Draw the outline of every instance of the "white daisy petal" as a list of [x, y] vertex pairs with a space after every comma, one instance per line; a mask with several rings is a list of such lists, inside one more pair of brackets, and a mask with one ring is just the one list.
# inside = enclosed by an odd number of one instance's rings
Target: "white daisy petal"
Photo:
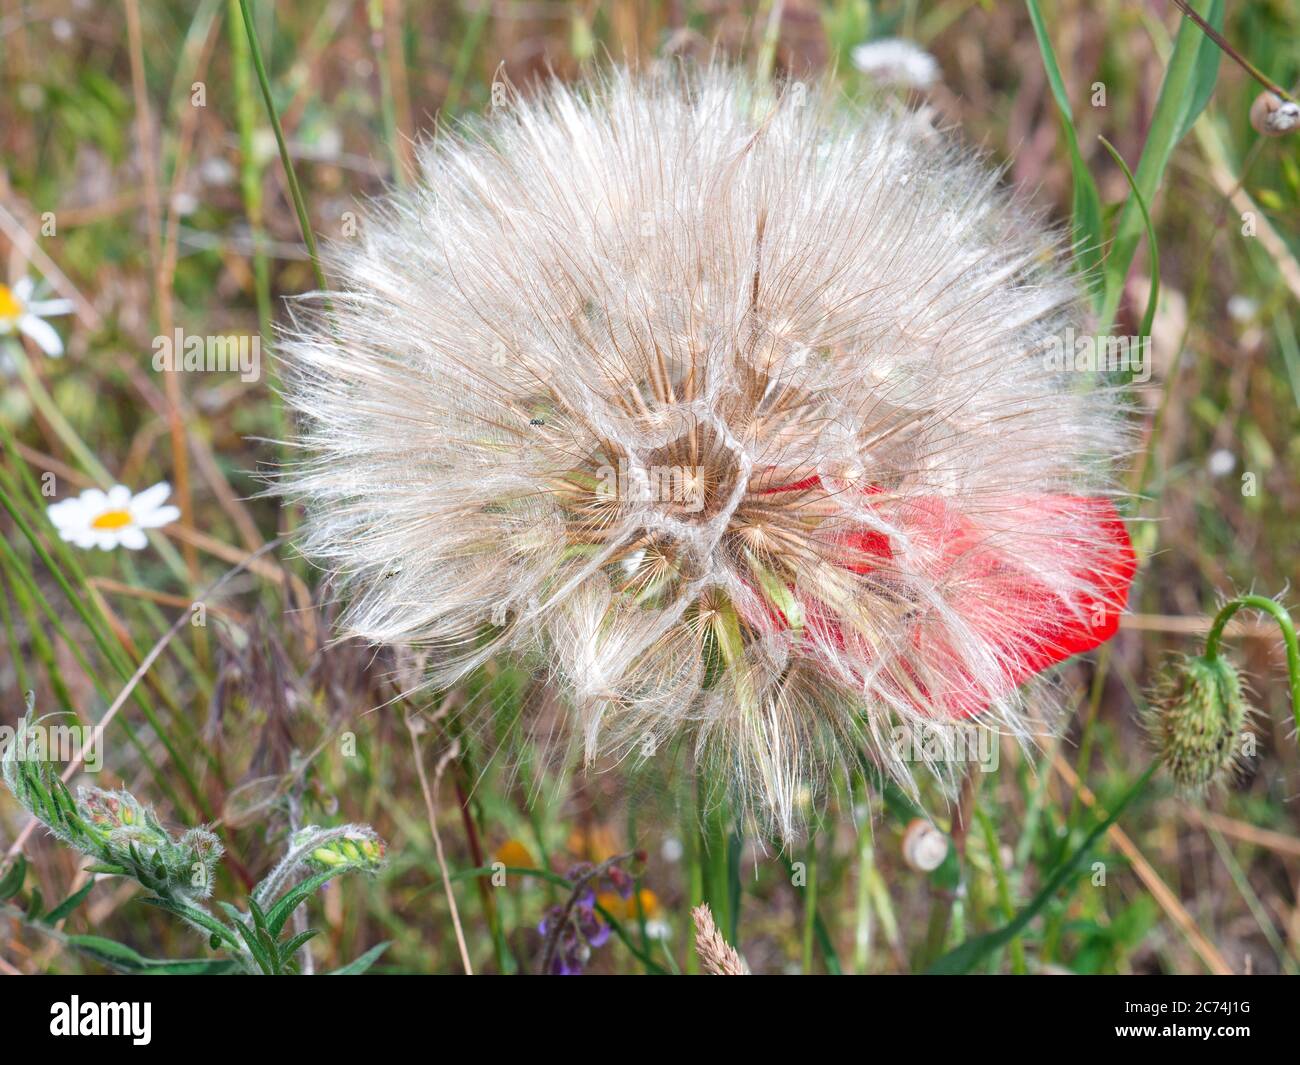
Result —
[[34, 301], [26, 304], [26, 308], [30, 313], [42, 317], [60, 316], [70, 314], [74, 308], [73, 302], [68, 299], [60, 298], [41, 301]]
[[154, 509], [164, 502], [170, 494], [172, 488], [168, 482], [164, 481], [158, 483], [134, 496], [131, 502], [131, 510], [134, 515], [139, 516]]
[[20, 303], [25, 304], [33, 293], [35, 288], [35, 284], [33, 279], [29, 277], [23, 277], [13, 285], [10, 291], [15, 299]]
[[31, 313], [25, 313], [18, 321], [18, 327], [20, 331], [29, 337], [50, 357], [60, 357], [64, 351], [61, 339], [57, 331], [42, 319]]
[[125, 509], [133, 503], [132, 491], [125, 485], [117, 484], [112, 487], [107, 494], [108, 505], [113, 509]]
[[136, 521], [141, 528], [156, 528], [164, 526], [178, 520], [182, 516], [179, 508], [173, 505], [167, 505], [155, 509], [146, 514], [137, 516]]
[[82, 492], [78, 502], [88, 511], [100, 512], [109, 508], [108, 499], [106, 494], [98, 488], [90, 488]]
[[46, 508], [51, 522], [59, 531], [62, 538], [85, 548], [95, 547], [105, 551], [120, 547], [138, 551], [149, 545], [145, 530], [163, 526], [179, 519], [181, 515], [178, 506], [163, 504], [172, 489], [167, 482], [160, 482], [138, 494], [133, 494], [128, 486], [116, 483], [106, 491], [96, 488], [87, 489], [78, 496], [53, 503]]

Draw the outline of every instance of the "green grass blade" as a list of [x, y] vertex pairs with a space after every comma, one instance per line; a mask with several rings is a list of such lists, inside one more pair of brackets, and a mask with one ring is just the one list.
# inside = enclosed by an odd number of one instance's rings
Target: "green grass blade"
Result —
[[930, 974], [956, 975], [968, 972], [993, 951], [1007, 944], [1019, 935], [1067, 881], [1098, 839], [1115, 823], [1127, 808], [1144, 790], [1160, 764], [1154, 761], [1117, 804], [1107, 817], [1097, 823], [1075, 850], [1063, 861], [1036, 896], [1008, 923], [995, 931], [968, 939], [938, 959], [926, 971]]
[[[1135, 187], [1141, 197], [1131, 197], [1120, 213], [1114, 241], [1104, 264], [1105, 288], [1097, 328], [1102, 333], [1110, 331], [1122, 296], [1123, 286], [1142, 234], [1142, 203], [1153, 203], [1174, 148], [1208, 101], [1208, 94], [1202, 99], [1210, 60], [1202, 55], [1202, 47], [1207, 45], [1217, 51], [1195, 24], [1184, 18], [1179, 29], [1156, 105], [1153, 119], [1135, 176]], [[1221, 0], [1201, 0], [1198, 10], [1203, 16]]]
[[1132, 195], [1136, 200], [1144, 222], [1148, 243], [1148, 252], [1150, 263], [1150, 283], [1147, 303], [1139, 333], [1143, 343], [1149, 344], [1153, 322], [1157, 307], [1159, 292], [1159, 256], [1157, 239], [1147, 204], [1143, 198], [1130, 169], [1114, 146], [1102, 136], [1100, 141], [1122, 170], [1130, 186]]
[[276, 141], [300, 228], [306, 245], [318, 288], [323, 292], [327, 287], [306, 205], [278, 115], [256, 28], [248, 0], [239, 0], [240, 7], [249, 43], [250, 54]]
[[1037, 1], [1025, 0], [1038, 43], [1049, 85], [1060, 114], [1071, 162], [1073, 188], [1072, 233], [1079, 265], [1090, 286], [1098, 286], [1097, 298], [1100, 299], [1099, 278], [1103, 240], [1102, 212], [1099, 193], [1095, 182], [1081, 154], [1068, 95]]
[[360, 975], [368, 971], [387, 949], [392, 941], [384, 941], [371, 948], [349, 963], [324, 975]]

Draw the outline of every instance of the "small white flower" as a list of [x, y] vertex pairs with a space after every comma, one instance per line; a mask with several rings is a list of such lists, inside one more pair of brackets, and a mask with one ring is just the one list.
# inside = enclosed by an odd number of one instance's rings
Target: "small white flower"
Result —
[[1255, 318], [1259, 310], [1258, 302], [1250, 297], [1242, 295], [1234, 295], [1227, 301], [1227, 312], [1234, 321], [1241, 323], [1249, 323]]
[[645, 927], [645, 933], [648, 939], [655, 940], [662, 940], [667, 941], [671, 936], [672, 932], [671, 925], [666, 921], [661, 918], [646, 920]]
[[24, 277], [11, 288], [0, 283], [0, 337], [15, 331], [27, 335], [50, 357], [60, 357], [64, 351], [62, 342], [56, 330], [43, 319], [47, 317], [69, 314], [73, 308], [71, 301], [65, 299], [31, 300], [36, 284], [29, 278]]
[[1236, 457], [1231, 451], [1224, 449], [1218, 449], [1211, 453], [1207, 462], [1208, 471], [1212, 477], [1220, 477], [1232, 472], [1236, 464]]
[[126, 486], [116, 485], [106, 493], [96, 488], [86, 490], [78, 497], [63, 500], [47, 508], [48, 515], [63, 540], [72, 542], [80, 548], [96, 547], [107, 551], [119, 546], [134, 550], [143, 549], [148, 542], [144, 530], [165, 526], [181, 517], [179, 509], [173, 505], [163, 505], [171, 490], [168, 482], [161, 482], [135, 495]]
[[859, 44], [852, 51], [852, 61], [858, 70], [880, 84], [925, 89], [940, 79], [941, 71], [937, 60], [930, 54], [911, 42], [896, 38], [887, 38]]

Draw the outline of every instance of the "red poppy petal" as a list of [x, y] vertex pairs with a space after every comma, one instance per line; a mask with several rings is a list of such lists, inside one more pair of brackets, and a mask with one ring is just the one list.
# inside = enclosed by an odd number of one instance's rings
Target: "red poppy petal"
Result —
[[1036, 674], [1068, 658], [1099, 646], [1116, 633], [1138, 563], [1120, 513], [1109, 500], [1093, 497], [1054, 495], [1009, 501], [1012, 513], [1028, 528], [1055, 528], [1071, 530], [1060, 538], [1059, 549], [1073, 562], [1067, 571], [1069, 591], [1054, 590], [1017, 562], [1014, 551], [974, 545], [963, 535], [952, 537], [951, 563], [961, 571], [954, 607], [997, 656], [1003, 679], [995, 686], [975, 682], [943, 638], [935, 640], [920, 629], [914, 634], [931, 667], [953, 679], [953, 686], [938, 699], [955, 716], [973, 716]]
[[[951, 645], [949, 632], [939, 623], [916, 622], [911, 635], [914, 652], [927, 675], [947, 677], [946, 689], [926, 696], [953, 717], [974, 716], [1036, 674], [1068, 658], [1099, 646], [1115, 634], [1138, 563], [1124, 523], [1112, 502], [1099, 497], [1044, 495], [1003, 500], [1001, 527], [994, 533], [938, 497], [911, 501], [888, 517], [908, 540], [912, 555], [921, 559], [929, 580], [949, 583], [949, 602], [996, 657], [1002, 676], [997, 683], [975, 681], [967, 662]], [[896, 560], [896, 548], [885, 533], [865, 529], [841, 535], [844, 568], [863, 576]], [[1019, 528], [1044, 536], [1047, 530], [1060, 530], [1055, 547], [1071, 561], [1064, 574], [1055, 572], [1050, 587], [1019, 560], [1015, 535]], [[806, 603], [804, 613], [809, 641], [842, 648], [845, 642], [832, 612], [815, 603]], [[771, 492], [808, 491], [821, 483], [812, 477], [767, 490]], [[898, 664], [912, 678], [911, 689], [925, 688], [908, 662]]]

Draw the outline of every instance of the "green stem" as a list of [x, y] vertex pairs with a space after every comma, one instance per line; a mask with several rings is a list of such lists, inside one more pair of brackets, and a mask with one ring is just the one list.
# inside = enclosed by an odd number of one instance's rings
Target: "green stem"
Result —
[[810, 834], [808, 854], [807, 879], [804, 896], [804, 917], [801, 972], [805, 976], [812, 973], [814, 932], [817, 912], [818, 881], [817, 874], [818, 866], [816, 848], [816, 834]]
[[1300, 730], [1300, 646], [1293, 621], [1288, 611], [1274, 600], [1263, 596], [1251, 594], [1235, 598], [1222, 607], [1215, 618], [1205, 643], [1205, 656], [1210, 662], [1217, 659], [1223, 633], [1228, 622], [1237, 611], [1245, 607], [1262, 611], [1272, 616], [1281, 630], [1285, 646], [1293, 716], [1296, 726]]
[[872, 927], [871, 914], [870, 875], [874, 859], [871, 836], [868, 825], [864, 823], [859, 829], [857, 862], [858, 868], [854, 944], [854, 973], [861, 975], [866, 973], [870, 962], [871, 934]]
[[240, 149], [240, 186], [251, 237], [255, 296], [258, 310], [259, 330], [263, 337], [270, 337], [272, 314], [269, 261], [267, 256], [260, 174], [254, 145], [256, 120], [251, 84], [253, 74], [246, 35], [242, 31], [242, 17], [238, 0], [229, 0], [228, 23], [236, 116]]
[[307, 210], [273, 98], [269, 77], [266, 69], [258, 36], [250, 9], [249, 0], [239, 0], [240, 8], [248, 38], [252, 60], [278, 147], [290, 194], [310, 259], [318, 288], [323, 292], [327, 288]]
[[[398, 126], [392, 74], [388, 61], [385, 36], [387, 31], [382, 0], [368, 0], [368, 17], [375, 54], [375, 61], [380, 75], [381, 109], [385, 140], [395, 181], [398, 186], [405, 187], [408, 183], [408, 177], [400, 149], [400, 132]], [[400, 26], [397, 31], [400, 37]]]
[[[978, 808], [974, 813], [982, 832], [995, 880], [998, 902], [1004, 920], [1008, 922], [1014, 919], [1015, 909], [1009, 880], [1003, 867], [1000, 852], [1000, 845], [995, 827], [992, 820], [984, 810]], [[1027, 972], [1025, 953], [1020, 937], [1016, 935], [1010, 941], [1009, 945], [1012, 956], [1013, 973], [1020, 976]]]

